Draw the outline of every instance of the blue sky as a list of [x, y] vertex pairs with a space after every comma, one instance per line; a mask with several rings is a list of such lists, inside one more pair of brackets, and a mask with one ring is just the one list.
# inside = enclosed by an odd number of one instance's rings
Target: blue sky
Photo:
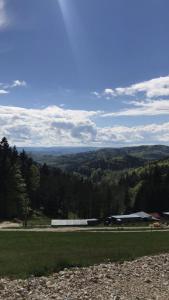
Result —
[[11, 143], [21, 146], [73, 146], [77, 145], [109, 146], [113, 147], [146, 144], [169, 144], [169, 38], [169, 0], [33, 0], [0, 0], [0, 125], [0, 136], [7, 136]]

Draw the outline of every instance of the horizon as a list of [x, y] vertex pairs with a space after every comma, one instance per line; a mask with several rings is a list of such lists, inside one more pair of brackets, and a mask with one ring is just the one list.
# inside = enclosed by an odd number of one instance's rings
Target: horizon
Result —
[[102, 146], [104, 147], [98, 146], [78, 146], [80, 145], [76, 146], [25, 146], [21, 147], [23, 146], [18, 146], [14, 145], [12, 146], [16, 146], [18, 148], [25, 148], [23, 149], [30, 148], [37, 148], [35, 149], [39, 148], [48, 149], [52, 148], [53, 149], [58, 148], [56, 149], [60, 148], [63, 149], [67, 148], [72, 149], [70, 148], [77, 149], [75, 148], [90, 149], [114, 149], [131, 148], [148, 147], [159, 147], [157, 146], [165, 147], [169, 147], [169, 145], [161, 144], [141, 144], [139, 145], [126, 146], [112, 147], [114, 146], [110, 147], [108, 146], [106, 147]]
[[145, 145], [169, 145], [169, 64], [168, 60], [169, 46], [168, 36], [169, 22], [168, 14], [169, 4], [167, 0], [143, 0], [139, 3], [134, 0], [120, 0], [116, 1], [108, 0], [80, 0], [40, 0], [27, 2], [19, 0], [0, 0], [0, 63], [1, 67], [0, 84], [0, 134], [7, 137], [10, 143], [19, 147], [83, 147], [116, 148]]

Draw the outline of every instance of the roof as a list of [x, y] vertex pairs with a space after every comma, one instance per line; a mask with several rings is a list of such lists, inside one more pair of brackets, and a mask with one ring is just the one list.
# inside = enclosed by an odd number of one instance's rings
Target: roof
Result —
[[153, 212], [149, 214], [153, 217], [154, 220], [159, 220], [161, 216], [160, 215], [160, 214], [156, 212]]
[[97, 219], [74, 219], [70, 220], [66, 219], [62, 219], [58, 220], [51, 220], [51, 226], [84, 226], [88, 225], [89, 220], [90, 222], [93, 221], [97, 221]]
[[114, 215], [109, 218], [122, 219], [148, 219], [157, 220], [157, 218], [153, 217], [153, 216], [142, 211], [134, 213], [123, 215]]
[[131, 218], [129, 219], [134, 218], [132, 219], [137, 218], [142, 218], [136, 214], [128, 214], [126, 215], [115, 215], [111, 216], [111, 218], [120, 219], [126, 219]]
[[148, 214], [142, 211], [135, 213], [137, 215], [141, 217], [142, 218], [150, 218], [153, 217], [149, 215], [151, 214]]

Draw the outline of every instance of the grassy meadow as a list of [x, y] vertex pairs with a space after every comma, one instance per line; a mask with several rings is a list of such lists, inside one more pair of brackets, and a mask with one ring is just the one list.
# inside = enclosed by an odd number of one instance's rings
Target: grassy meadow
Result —
[[43, 232], [0, 232], [0, 276], [5, 276], [25, 278], [31, 275], [38, 276], [45, 275], [62, 269], [66, 267], [81, 266], [85, 266], [112, 261], [120, 261], [133, 259], [140, 256], [160, 253], [169, 251], [169, 232], [152, 232], [130, 233], [112, 233], [108, 232], [104, 233], [81, 232], [65, 233]]

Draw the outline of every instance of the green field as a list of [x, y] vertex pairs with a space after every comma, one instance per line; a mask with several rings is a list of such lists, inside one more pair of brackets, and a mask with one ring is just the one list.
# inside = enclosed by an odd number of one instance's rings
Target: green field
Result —
[[132, 233], [88, 233], [84, 232], [64, 233], [42, 232], [0, 232], [0, 276], [20, 277], [23, 278], [32, 275], [39, 276], [63, 269], [64, 267], [81, 266], [86, 266], [111, 261], [120, 261], [133, 259], [139, 256], [161, 253], [162, 252], [169, 252], [169, 232], [154, 232]]

